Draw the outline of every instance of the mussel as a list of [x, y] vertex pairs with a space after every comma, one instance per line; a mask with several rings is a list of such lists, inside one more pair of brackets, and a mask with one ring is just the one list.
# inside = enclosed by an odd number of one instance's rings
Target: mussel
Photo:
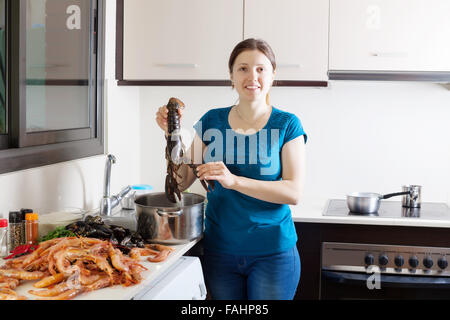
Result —
[[121, 226], [113, 225], [106, 225], [100, 216], [87, 216], [84, 221], [78, 221], [64, 227], [79, 236], [96, 238], [104, 240], [109, 240], [120, 248], [121, 246], [129, 248], [138, 247], [142, 248], [145, 244], [145, 242], [139, 233], [130, 230]]

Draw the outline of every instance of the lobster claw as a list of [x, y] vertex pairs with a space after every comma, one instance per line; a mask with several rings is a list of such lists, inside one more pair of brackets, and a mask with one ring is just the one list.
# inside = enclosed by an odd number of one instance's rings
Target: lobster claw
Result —
[[[201, 183], [204, 189], [208, 192], [210, 192], [208, 186], [208, 184], [210, 188], [211, 186], [211, 190], [214, 190], [214, 186], [215, 186], [214, 180], [200, 180]], [[194, 174], [198, 179], [199, 177], [197, 173], [197, 169], [198, 165], [194, 164], [188, 164], [191, 168]]]
[[[208, 187], [208, 186], [211, 187], [211, 190], [214, 190], [215, 183], [214, 185], [214, 180], [204, 180], [200, 180], [201, 183], [204, 188], [207, 192], [210, 192], [209, 188]], [[204, 182], [206, 181], [206, 183]]]

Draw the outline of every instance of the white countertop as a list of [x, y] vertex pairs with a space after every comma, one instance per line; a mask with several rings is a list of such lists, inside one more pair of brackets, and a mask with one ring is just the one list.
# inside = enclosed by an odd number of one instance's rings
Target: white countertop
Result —
[[431, 227], [450, 228], [450, 220], [433, 220], [403, 217], [395, 218], [385, 218], [369, 216], [322, 216], [327, 207], [329, 199], [309, 199], [295, 206], [291, 206], [292, 216], [294, 222], [322, 223], [351, 224], [374, 225], [393, 226]]
[[[127, 300], [131, 299], [142, 290], [146, 287], [151, 285], [152, 282], [161, 274], [171, 266], [183, 255], [199, 241], [199, 238], [186, 244], [178, 245], [171, 245], [169, 246], [175, 249], [168, 257], [165, 261], [157, 263], [151, 263], [146, 260], [147, 257], [141, 257], [141, 263], [147, 270], [141, 273], [143, 280], [139, 284], [127, 287], [118, 285], [101, 289], [87, 293], [84, 293], [73, 299], [76, 300]], [[32, 286], [37, 281], [23, 281], [15, 290], [18, 294], [26, 297], [32, 300], [40, 298], [28, 293], [28, 290], [40, 290]], [[4, 263], [2, 259], [0, 259], [0, 266]]]

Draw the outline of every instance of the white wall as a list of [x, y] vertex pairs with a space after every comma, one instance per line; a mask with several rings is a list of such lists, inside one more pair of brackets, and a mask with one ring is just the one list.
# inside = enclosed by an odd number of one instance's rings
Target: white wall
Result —
[[[270, 101], [277, 107], [298, 114], [309, 136], [307, 147], [307, 177], [304, 201], [324, 200], [330, 197], [343, 198], [347, 192], [364, 190], [385, 193], [399, 191], [402, 184], [423, 184], [423, 201], [437, 201], [450, 203], [450, 125], [450, 91], [442, 86], [428, 83], [384, 82], [333, 82], [326, 88], [273, 88]], [[182, 126], [188, 128], [210, 108], [229, 106], [236, 102], [237, 95], [228, 87], [118, 87], [114, 79], [115, 69], [115, 1], [109, 0], [107, 4], [106, 35], [106, 71], [105, 88], [106, 102], [106, 151], [115, 155], [119, 161], [112, 168], [111, 192], [116, 193], [126, 184], [147, 183], [155, 186], [155, 191], [163, 191], [165, 174], [164, 137], [154, 120], [156, 110], [173, 96], [181, 98], [187, 106]], [[0, 175], [0, 214], [25, 207], [47, 210], [57, 210], [66, 207], [83, 207], [91, 209], [97, 208], [102, 192], [105, 155], [38, 168]], [[191, 191], [202, 192], [201, 186], [197, 183]]]
[[[450, 202], [450, 128], [448, 124], [450, 117], [450, 91], [440, 84], [408, 82], [381, 82], [331, 81], [328, 88], [272, 88], [271, 103], [275, 106], [298, 115], [309, 137], [307, 145], [307, 174], [304, 201], [324, 201], [329, 198], [344, 198], [347, 193], [354, 191], [368, 191], [380, 193], [400, 192], [402, 184], [419, 184], [423, 186], [422, 201]], [[164, 183], [163, 134], [153, 121], [157, 107], [166, 103], [171, 96], [179, 97], [187, 105], [182, 122], [184, 128], [191, 128], [195, 121], [211, 107], [225, 107], [235, 103], [237, 96], [230, 88], [218, 87], [142, 87], [141, 92], [141, 111], [142, 135], [144, 139], [157, 139], [151, 144], [145, 141], [142, 150], [143, 159], [141, 172], [143, 179], [150, 181], [162, 190]], [[197, 184], [195, 191], [202, 190]]]
[[273, 102], [300, 116], [310, 139], [307, 145], [307, 182], [305, 192], [305, 200], [313, 198], [345, 197], [346, 193], [354, 191], [370, 191], [380, 193], [400, 192], [402, 184], [418, 184], [423, 186], [422, 201], [433, 201], [450, 202], [450, 127], [448, 123], [450, 116], [450, 91], [439, 84], [404, 82], [349, 82], [331, 82], [327, 89], [297, 89], [277, 88], [273, 94]]

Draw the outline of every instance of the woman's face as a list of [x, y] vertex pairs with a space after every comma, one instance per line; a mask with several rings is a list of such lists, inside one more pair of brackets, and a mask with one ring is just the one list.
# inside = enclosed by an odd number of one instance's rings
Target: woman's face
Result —
[[245, 100], [249, 102], [260, 101], [265, 101], [265, 98], [271, 87], [274, 77], [274, 73], [272, 65], [269, 59], [263, 53], [258, 50], [247, 50], [242, 52], [236, 57], [230, 77], [239, 95], [241, 101]]

